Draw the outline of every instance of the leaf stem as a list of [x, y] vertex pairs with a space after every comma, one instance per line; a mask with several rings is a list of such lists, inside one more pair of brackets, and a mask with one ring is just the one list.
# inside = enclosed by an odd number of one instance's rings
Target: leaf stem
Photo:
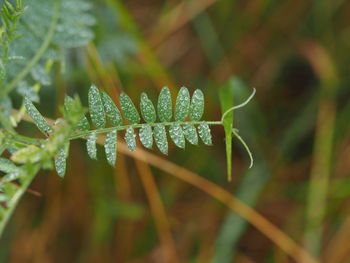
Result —
[[92, 133], [100, 134], [103, 133], [107, 133], [114, 130], [120, 131], [118, 130], [125, 130], [130, 127], [134, 129], [140, 128], [146, 125], [153, 127], [158, 126], [156, 125], [170, 126], [176, 123], [180, 125], [189, 125], [187, 124], [198, 125], [204, 123], [208, 124], [209, 125], [223, 125], [221, 121], [191, 121], [187, 122], [167, 122], [155, 123], [151, 123], [133, 124], [120, 126], [105, 128], [97, 129], [76, 134], [70, 136], [69, 139], [70, 140], [86, 137]]

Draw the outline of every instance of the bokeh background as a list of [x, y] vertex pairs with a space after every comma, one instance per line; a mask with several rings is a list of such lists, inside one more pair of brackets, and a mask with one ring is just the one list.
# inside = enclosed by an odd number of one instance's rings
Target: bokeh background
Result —
[[[206, 98], [205, 120], [219, 120], [221, 116], [218, 92], [223, 85], [230, 85], [234, 91], [236, 104], [242, 101], [251, 93], [252, 86], [257, 88], [257, 95], [247, 107], [235, 112], [234, 126], [247, 141], [255, 157], [255, 165], [248, 170], [249, 161], [244, 150], [235, 139], [233, 146], [233, 181], [227, 182], [224, 134], [222, 127], [212, 127], [214, 147], [187, 145], [185, 151], [172, 146], [168, 156], [162, 156], [157, 150], [151, 153], [159, 157], [155, 162], [142, 162], [122, 152], [118, 153], [117, 166], [113, 169], [106, 163], [101, 146], [98, 161], [88, 160], [83, 141], [77, 141], [72, 144], [66, 177], [62, 181], [54, 172], [42, 171], [30, 188], [40, 194], [27, 193], [20, 203], [6, 230], [0, 246], [0, 262], [121, 262], [130, 263], [153, 262], [204, 262], [227, 263], [294, 262], [292, 258], [282, 250], [284, 240], [273, 242], [259, 230], [237, 214], [237, 207], [230, 208], [206, 192], [215, 196], [216, 187], [188, 182], [196, 175], [211, 181], [244, 202], [294, 240], [321, 262], [333, 263], [350, 262], [350, 160], [350, 102], [349, 75], [350, 57], [350, 2], [342, 0], [315, 0], [311, 1], [279, 0], [167, 0], [129, 1], [107, 0], [94, 2], [92, 13], [96, 19], [94, 41], [84, 48], [67, 51], [65, 68], [56, 68], [53, 86], [42, 90], [39, 108], [47, 117], [58, 118], [65, 93], [80, 95], [83, 102], [87, 106], [87, 90], [92, 83], [105, 90], [116, 100], [120, 92], [125, 91], [137, 102], [141, 91], [146, 91], [155, 103], [157, 94], [163, 86], [170, 86], [173, 96], [182, 85], [192, 90], [202, 88]], [[28, 124], [22, 127], [23, 131], [36, 130]]]

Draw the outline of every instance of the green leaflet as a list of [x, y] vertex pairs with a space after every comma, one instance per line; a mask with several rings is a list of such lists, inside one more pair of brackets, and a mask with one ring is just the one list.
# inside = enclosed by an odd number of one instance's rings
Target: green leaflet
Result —
[[[0, 171], [6, 173], [6, 174], [10, 174], [12, 178], [12, 180], [16, 179], [20, 174], [22, 170], [21, 168], [17, 166], [12, 162], [9, 160], [4, 158], [0, 158]], [[5, 178], [2, 178], [2, 182], [4, 179]], [[13, 178], [14, 177], [16, 178]]]
[[213, 145], [212, 144], [212, 138], [210, 129], [208, 124], [206, 123], [201, 123], [198, 127], [198, 131], [199, 135], [203, 142], [205, 144], [209, 146]]
[[144, 120], [148, 123], [154, 123], [156, 120], [156, 112], [154, 106], [152, 102], [148, 97], [146, 93], [142, 93], [141, 95], [140, 104], [141, 113]]
[[65, 176], [66, 170], [66, 161], [68, 156], [68, 152], [69, 144], [65, 147], [60, 149], [57, 153], [54, 160], [55, 162], [55, 166], [57, 174], [62, 178]]
[[182, 87], [178, 93], [178, 95], [176, 101], [174, 117], [176, 121], [184, 121], [187, 117], [189, 113], [190, 101], [190, 95], [188, 89], [184, 87]]
[[159, 118], [161, 122], [168, 122], [171, 120], [172, 116], [172, 104], [170, 91], [168, 87], [164, 87], [161, 91], [158, 98], [157, 110]]
[[140, 122], [140, 117], [138, 112], [135, 106], [130, 98], [127, 94], [123, 93], [120, 96], [120, 102], [123, 114], [128, 121], [133, 124], [136, 124]]
[[88, 99], [90, 115], [93, 124], [98, 128], [104, 128], [106, 124], [106, 121], [105, 114], [102, 101], [99, 90], [95, 87], [97, 86], [92, 85], [89, 90], [88, 95]]
[[166, 130], [164, 126], [160, 124], [159, 124], [154, 127], [154, 137], [156, 144], [158, 148], [163, 154], [167, 155], [168, 153], [168, 145], [166, 133]]
[[147, 125], [145, 125], [141, 127], [139, 133], [140, 140], [143, 146], [150, 149], [151, 147], [152, 149], [153, 141], [153, 134], [151, 126]]
[[126, 144], [129, 150], [131, 151], [135, 151], [136, 149], [136, 141], [135, 139], [136, 135], [134, 133], [134, 129], [132, 127], [128, 127], [125, 134], [125, 138]]
[[64, 117], [68, 118], [72, 118], [72, 114], [76, 114], [78, 119], [80, 119], [76, 125], [76, 127], [75, 128], [82, 131], [86, 131], [90, 130], [90, 125], [86, 117], [82, 111], [81, 105], [79, 99], [79, 103], [77, 106], [77, 101], [75, 100], [71, 97], [67, 95], [66, 94], [64, 101], [64, 107], [67, 116]]
[[91, 159], [97, 159], [97, 151], [96, 144], [97, 136], [95, 132], [92, 132], [89, 136], [86, 143], [87, 149], [88, 154]]
[[192, 99], [190, 106], [190, 119], [194, 121], [198, 121], [202, 118], [204, 111], [204, 95], [202, 91], [198, 89], [196, 89], [193, 94]]
[[123, 120], [120, 112], [115, 104], [108, 94], [102, 91], [101, 94], [105, 112], [108, 120], [113, 126], [120, 126], [123, 124]]
[[176, 123], [172, 125], [169, 130], [169, 134], [172, 140], [175, 144], [177, 146], [180, 148], [185, 148], [185, 140], [183, 130], [181, 126], [178, 124]]
[[26, 110], [28, 114], [33, 120], [36, 125], [40, 131], [46, 135], [47, 133], [52, 132], [52, 128], [49, 125], [44, 118], [33, 104], [26, 96], [24, 99], [24, 103]]
[[107, 160], [110, 165], [115, 166], [116, 161], [117, 139], [117, 132], [118, 131], [114, 130], [108, 133], [107, 133], [104, 146]]
[[26, 163], [35, 163], [43, 159], [43, 153], [41, 149], [36, 146], [32, 145], [30, 145], [17, 151], [11, 156], [11, 160], [17, 163], [25, 164]]
[[189, 141], [191, 144], [196, 145], [198, 144], [198, 137], [196, 129], [193, 124], [187, 124], [183, 126], [184, 135], [187, 141]]

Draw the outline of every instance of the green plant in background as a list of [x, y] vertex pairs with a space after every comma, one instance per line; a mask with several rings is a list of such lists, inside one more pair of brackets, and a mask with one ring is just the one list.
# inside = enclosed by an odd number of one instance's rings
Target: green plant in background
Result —
[[[16, 167], [6, 158], [0, 158], [0, 170], [5, 174], [0, 181], [0, 198], [1, 202], [0, 217], [0, 233], [4, 227], [20, 198], [26, 190], [34, 177], [41, 168], [51, 168], [51, 159], [65, 142], [66, 135], [70, 132], [69, 124], [64, 122], [56, 125], [49, 138], [42, 145], [42, 149], [37, 147], [39, 140], [21, 136], [14, 129], [24, 116], [25, 106], [32, 105], [32, 101], [39, 102], [38, 92], [42, 86], [50, 86], [51, 82], [50, 72], [54, 64], [59, 64], [64, 70], [64, 52], [66, 48], [78, 47], [86, 44], [94, 37], [90, 28], [95, 22], [94, 18], [89, 13], [91, 6], [87, 1], [83, 0], [74, 1], [62, 0], [47, 1], [33, 0], [27, 1], [25, 8], [20, 0], [14, 3], [7, 1], [0, 1], [1, 16], [0, 21], [0, 154], [16, 154], [18, 160], [23, 160], [27, 154], [30, 160], [20, 167]], [[18, 111], [13, 111], [12, 101], [22, 96], [26, 97]], [[41, 129], [46, 132], [45, 120], [41, 119]], [[74, 123], [74, 113], [66, 120]], [[38, 112], [33, 108], [32, 115], [40, 116]], [[25, 153], [22, 149], [30, 144]]]
[[[38, 92], [42, 86], [49, 86], [51, 82], [50, 71], [55, 61], [64, 66], [63, 48], [79, 47], [87, 42], [93, 37], [89, 28], [94, 22], [94, 18], [87, 13], [91, 6], [84, 1], [65, 1], [41, 2], [37, 0], [30, 1], [27, 11], [19, 0], [14, 5], [6, 1], [2, 6], [1, 42], [0, 81], [1, 86], [0, 93], [1, 104], [0, 119], [0, 156], [0, 171], [5, 174], [0, 182], [0, 235], [20, 199], [40, 169], [55, 169], [60, 177], [65, 175], [70, 140], [81, 138], [86, 139], [87, 151], [91, 159], [96, 159], [97, 153], [96, 142], [99, 134], [107, 134], [104, 143], [105, 152], [108, 163], [114, 166], [116, 162], [117, 136], [120, 131], [125, 131], [124, 139], [129, 150], [136, 151], [135, 129], [139, 129], [139, 137], [143, 146], [150, 149], [153, 145], [153, 140], [160, 151], [164, 154], [168, 153], [167, 129], [173, 143], [180, 148], [185, 148], [185, 140], [194, 145], [198, 144], [199, 138], [207, 145], [212, 145], [210, 125], [221, 125], [225, 127], [228, 175], [231, 176], [231, 146], [232, 136], [236, 136], [242, 143], [249, 154], [252, 166], [253, 161], [252, 156], [247, 146], [232, 125], [233, 111], [246, 105], [254, 95], [255, 91], [245, 102], [233, 107], [227, 107], [230, 103], [223, 105], [223, 115], [220, 121], [201, 121], [204, 111], [204, 95], [201, 90], [195, 90], [191, 98], [187, 88], [181, 88], [178, 93], [174, 110], [172, 104], [170, 90], [165, 87], [160, 91], [156, 108], [145, 93], [141, 93], [140, 106], [141, 115], [145, 122], [141, 124], [141, 116], [129, 96], [124, 93], [120, 95], [121, 112], [107, 93], [99, 90], [93, 85], [88, 92], [89, 114], [94, 129], [92, 129], [80, 101], [79, 97], [66, 96], [61, 111], [63, 116], [53, 124], [49, 124], [32, 102], [39, 102]], [[24, 116], [25, 110], [47, 139], [32, 138], [18, 134], [14, 129]], [[14, 89], [24, 100], [19, 110], [13, 111], [10, 94]], [[124, 123], [122, 115], [128, 121]]]

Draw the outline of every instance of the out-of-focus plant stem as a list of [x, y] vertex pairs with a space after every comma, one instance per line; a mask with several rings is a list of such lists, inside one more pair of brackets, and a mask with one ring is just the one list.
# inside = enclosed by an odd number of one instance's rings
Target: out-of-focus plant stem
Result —
[[313, 255], [318, 256], [321, 250], [323, 226], [322, 225], [326, 210], [327, 193], [332, 166], [332, 160], [333, 142], [336, 112], [336, 104], [335, 99], [336, 89], [338, 84], [336, 68], [326, 50], [321, 46], [314, 43], [308, 43], [303, 51], [304, 54], [310, 62], [315, 72], [319, 77], [321, 85], [316, 131], [314, 143], [313, 156], [310, 179], [307, 207], [305, 237], [305, 246]]

